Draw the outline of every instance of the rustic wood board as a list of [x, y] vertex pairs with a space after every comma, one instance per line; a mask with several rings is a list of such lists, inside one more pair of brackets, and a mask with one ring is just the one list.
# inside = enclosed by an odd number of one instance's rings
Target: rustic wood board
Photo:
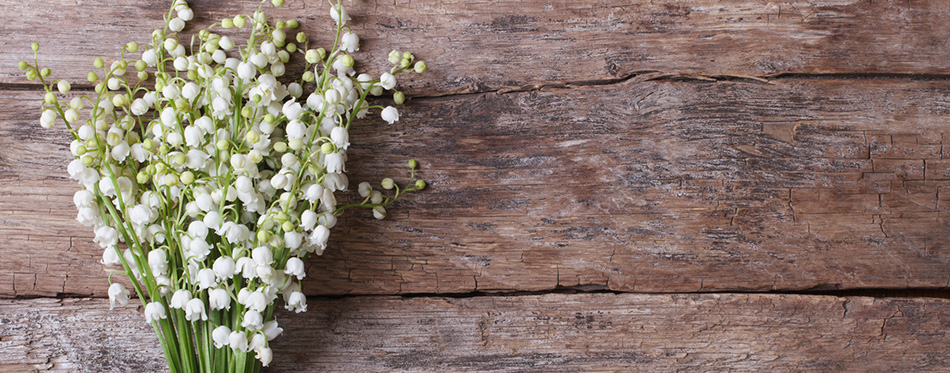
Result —
[[[565, 1], [398, 1], [360, 1], [347, 3], [364, 46], [356, 56], [374, 71], [382, 71], [386, 52], [394, 48], [410, 48], [429, 62], [431, 73], [402, 87], [414, 94], [431, 95], [499, 89], [506, 86], [553, 85], [617, 79], [640, 72], [658, 71], [676, 75], [770, 75], [790, 73], [950, 74], [950, 3], [939, 0], [861, 0], [811, 1], [691, 0], [577, 2]], [[0, 83], [28, 83], [15, 68], [16, 61], [32, 58], [29, 42], [43, 42], [43, 61], [60, 76], [81, 84], [95, 56], [117, 57], [119, 49], [129, 41], [147, 41], [153, 29], [160, 26], [167, 2], [144, 0], [128, 1], [106, 0], [87, 1], [41, 0], [6, 4], [0, 18], [0, 30], [5, 37], [0, 44]], [[326, 43], [330, 22], [324, 1], [287, 1], [285, 6], [272, 12], [277, 18], [298, 18], [315, 39]], [[258, 1], [190, 1], [195, 10], [197, 25], [206, 25], [239, 12], [252, 13]]]
[[[837, 0], [833, 1], [669, 0], [620, 2], [410, 1], [348, 3], [363, 44], [356, 58], [367, 71], [381, 72], [389, 49], [409, 47], [430, 64], [429, 74], [400, 80], [400, 87], [413, 97], [396, 126], [366, 120], [352, 131], [351, 182], [399, 175], [407, 158], [417, 158], [431, 187], [390, 209], [390, 219], [375, 222], [366, 211], [350, 212], [334, 232], [328, 254], [310, 261], [305, 289], [311, 297], [308, 314], [277, 313], [287, 333], [273, 343], [278, 357], [271, 371], [631, 371], [709, 370], [948, 371], [950, 299], [943, 299], [950, 284], [950, 150], [944, 147], [950, 115], [950, 2], [935, 0]], [[94, 56], [114, 57], [129, 40], [143, 41], [159, 23], [167, 1], [39, 0], [5, 5], [0, 17], [0, 172], [0, 299], [0, 318], [0, 371], [159, 371], [165, 368], [157, 342], [135, 306], [109, 311], [107, 300], [74, 297], [105, 297], [106, 280], [91, 233], [73, 220], [73, 183], [64, 177], [69, 157], [65, 133], [38, 129], [39, 90], [16, 70], [15, 62], [29, 58], [29, 42], [41, 41], [43, 63], [82, 92]], [[299, 19], [313, 38], [325, 43], [329, 20], [324, 2], [292, 0], [272, 14]], [[256, 8], [257, 1], [193, 0], [198, 26]], [[807, 292], [824, 290], [881, 297], [786, 294], [737, 294], [728, 292]]]
[[[275, 359], [271, 371], [526, 371], [668, 371], [673, 370], [728, 371], [947, 371], [950, 367], [949, 300], [928, 298], [913, 299], [761, 294], [693, 294], [671, 295], [597, 294], [549, 294], [541, 296], [438, 298], [353, 297], [339, 300], [310, 300], [310, 311], [300, 314], [277, 313], [285, 334], [273, 341]], [[161, 371], [164, 362], [152, 331], [132, 306], [109, 311], [107, 301], [100, 299], [25, 299], [0, 301], [0, 344], [4, 352], [0, 371]]]
[[[352, 130], [351, 181], [376, 180], [402, 172], [405, 159], [417, 157], [432, 188], [399, 203], [386, 221], [374, 221], [366, 211], [350, 212], [334, 234], [327, 255], [311, 260], [306, 288], [310, 295], [543, 291], [567, 286], [641, 292], [746, 291], [885, 288], [946, 288], [950, 268], [947, 189], [950, 184], [950, 151], [943, 144], [950, 107], [950, 81], [892, 79], [872, 80], [781, 79], [769, 84], [750, 81], [631, 81], [615, 84], [502, 94], [488, 93], [412, 100], [398, 125], [385, 125], [369, 119]], [[105, 295], [105, 277], [98, 262], [102, 251], [90, 242], [93, 234], [75, 222], [71, 199], [75, 186], [63, 176], [69, 156], [62, 131], [42, 131], [26, 113], [36, 106], [36, 91], [0, 91], [0, 169], [0, 251], [8, 259], [0, 263], [0, 294], [7, 296]]]

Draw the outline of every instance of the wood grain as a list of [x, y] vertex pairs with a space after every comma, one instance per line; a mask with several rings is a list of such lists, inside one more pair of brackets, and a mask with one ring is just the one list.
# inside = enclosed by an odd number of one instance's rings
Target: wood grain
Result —
[[[347, 3], [364, 46], [356, 57], [371, 71], [382, 72], [386, 53], [392, 49], [410, 48], [429, 63], [431, 72], [402, 86], [410, 93], [430, 95], [495, 90], [510, 87], [553, 85], [617, 79], [640, 72], [658, 71], [675, 75], [707, 75], [764, 76], [788, 73], [829, 74], [950, 74], [950, 42], [950, 4], [942, 0], [859, 0], [813, 1], [691, 0], [571, 2], [567, 1], [397, 1], [362, 1]], [[28, 45], [35, 40], [43, 44], [42, 61], [59, 76], [81, 84], [95, 57], [117, 58], [119, 48], [131, 40], [145, 41], [160, 22], [168, 2], [99, 0], [91, 1], [39, 0], [6, 4], [0, 18], [0, 51], [0, 83], [28, 83], [15, 66], [17, 61], [32, 59]], [[327, 44], [330, 22], [324, 1], [293, 1], [271, 13], [277, 18], [298, 18], [314, 39]], [[196, 13], [196, 25], [205, 25], [240, 12], [253, 12], [258, 1], [191, 1]]]
[[[490, 93], [413, 100], [396, 126], [369, 119], [352, 130], [351, 183], [403, 173], [405, 159], [416, 157], [432, 187], [399, 203], [385, 221], [374, 221], [366, 211], [349, 212], [331, 238], [331, 247], [323, 257], [311, 259], [306, 290], [310, 295], [543, 291], [564, 287], [644, 292], [782, 291], [881, 288], [945, 288], [948, 284], [950, 155], [943, 145], [950, 105], [949, 81], [782, 79], [767, 85], [752, 81], [642, 81], [635, 79], [617, 84], [501, 94]], [[98, 263], [101, 252], [91, 241], [92, 234], [73, 220], [73, 183], [64, 178], [69, 157], [63, 132], [40, 130], [33, 119], [22, 116], [35, 108], [36, 92], [0, 91], [0, 173], [0, 250], [6, 259], [0, 263], [0, 294], [6, 296], [105, 295], [105, 276]]]
[[[678, 295], [550, 294], [541, 296], [446, 298], [357, 297], [335, 300], [310, 299], [310, 311], [300, 314], [277, 313], [285, 334], [273, 341], [275, 360], [270, 372], [351, 371], [622, 371], [715, 370], [744, 371], [944, 371], [950, 368], [949, 301], [945, 299], [909, 299], [794, 295], [690, 294]], [[76, 371], [103, 372], [164, 370], [161, 350], [141, 314], [130, 307], [109, 311], [107, 301], [99, 299], [37, 299], [29, 300], [0, 300], [0, 344], [5, 352], [0, 371]]]

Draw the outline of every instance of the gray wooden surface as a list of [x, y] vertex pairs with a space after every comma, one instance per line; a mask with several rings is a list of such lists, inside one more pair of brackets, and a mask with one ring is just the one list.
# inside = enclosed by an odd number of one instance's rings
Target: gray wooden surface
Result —
[[[335, 300], [311, 299], [309, 312], [301, 314], [277, 313], [286, 333], [274, 341], [275, 359], [271, 371], [525, 371], [708, 371], [712, 370], [755, 371], [936, 371], [945, 370], [950, 343], [948, 331], [950, 304], [946, 299], [914, 299], [761, 294], [691, 294], [669, 295], [623, 294], [550, 294], [525, 296], [483, 296], [467, 298], [361, 296]], [[161, 371], [164, 363], [151, 331], [140, 312], [131, 307], [108, 311], [108, 302], [100, 299], [42, 299], [0, 301], [3, 314], [0, 344], [10, 356], [0, 363], [0, 371]]]
[[[363, 211], [349, 213], [335, 231], [326, 255], [309, 261], [305, 290], [315, 305], [308, 314], [279, 316], [294, 326], [278, 344], [278, 370], [671, 370], [681, 369], [804, 370], [947, 369], [944, 331], [950, 255], [950, 150], [944, 147], [950, 113], [950, 3], [934, 0], [800, 2], [796, 1], [452, 2], [353, 2], [349, 8], [363, 43], [357, 58], [368, 71], [379, 71], [388, 50], [408, 46], [431, 67], [426, 75], [399, 82], [411, 98], [395, 126], [365, 120], [352, 129], [351, 181], [375, 180], [401, 172], [405, 159], [418, 158], [430, 188], [399, 203], [382, 222]], [[163, 2], [102, 0], [79, 2], [42, 0], [5, 5], [0, 20], [0, 128], [0, 255], [0, 341], [8, 357], [0, 358], [0, 370], [124, 370], [156, 367], [161, 355], [136, 311], [105, 309], [106, 279], [92, 233], [75, 222], [71, 199], [75, 187], [64, 171], [70, 157], [65, 133], [38, 129], [40, 91], [15, 68], [16, 61], [30, 57], [29, 41], [41, 41], [42, 61], [81, 92], [93, 57], [110, 57], [129, 40], [145, 40], [167, 6]], [[290, 0], [274, 14], [296, 18], [315, 39], [330, 26], [322, 2]], [[200, 24], [257, 7], [252, 1], [191, 1]], [[886, 288], [905, 298], [838, 297], [879, 294]]]

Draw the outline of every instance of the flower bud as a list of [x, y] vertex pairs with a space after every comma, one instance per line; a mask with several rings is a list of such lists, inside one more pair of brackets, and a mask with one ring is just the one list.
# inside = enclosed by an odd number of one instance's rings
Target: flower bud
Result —
[[235, 27], [239, 28], [243, 28], [246, 24], [246, 20], [245, 16], [241, 15], [240, 15], [233, 17], [233, 23]]
[[405, 101], [405, 95], [400, 91], [398, 91], [393, 94], [393, 99], [395, 104], [402, 105]]
[[369, 196], [372, 191], [372, 188], [369, 182], [363, 182], [358, 185], [358, 191], [360, 196], [365, 198]]
[[[40, 123], [43, 128], [50, 128], [52, 127], [57, 116], [57, 113], [51, 109], [47, 109], [42, 112]], [[89, 128], [91, 128], [87, 126], [83, 126]], [[79, 127], [81, 129], [84, 127]]]
[[245, 139], [248, 143], [253, 144], [255, 144], [260, 141], [260, 135], [257, 131], [251, 130], [245, 135]]
[[340, 59], [342, 65], [346, 67], [352, 67], [355, 65], [355, 61], [352, 56], [351, 56], [347, 54], [347, 55], [342, 56]]
[[195, 179], [194, 174], [190, 171], [184, 171], [179, 177], [180, 180], [182, 184], [186, 185], [190, 185]]
[[392, 74], [388, 73], [383, 73], [380, 78], [380, 86], [387, 90], [393, 89], [397, 83], [395, 78]]
[[318, 62], [322, 59], [318, 53], [316, 49], [310, 49], [306, 51], [305, 55], [305, 59], [308, 63], [313, 64], [317, 63]]
[[324, 94], [324, 100], [326, 104], [330, 105], [334, 105], [340, 102], [341, 96], [339, 92], [335, 89], [328, 89]]
[[377, 206], [373, 208], [373, 214], [375, 219], [381, 220], [385, 218], [386, 216], [386, 211], [384, 207], [382, 206]]
[[163, 185], [170, 187], [175, 186], [178, 184], [178, 179], [175, 175], [171, 174], [167, 174], [163, 179]]
[[63, 94], [65, 94], [69, 92], [71, 87], [70, 83], [68, 81], [64, 80], [59, 80], [57, 84], [58, 91]]
[[427, 64], [423, 61], [418, 61], [414, 66], [414, 68], [415, 72], [420, 74], [425, 72], [426, 70], [427, 72]]
[[415, 184], [415, 187], [417, 190], [421, 190], [425, 188], [426, 187], [426, 183], [425, 181], [420, 179], [421, 180], [417, 180]]
[[193, 19], [194, 15], [194, 13], [192, 9], [186, 6], [175, 7], [178, 9], [177, 13], [178, 17], [184, 21], [189, 21]]
[[68, 109], [64, 114], [64, 118], [66, 122], [71, 123], [75, 122], [79, 120], [79, 115], [77, 111], [73, 109]]
[[168, 24], [169, 29], [173, 32], [178, 32], [182, 31], [185, 25], [185, 22], [179, 18], [176, 17], [169, 21]]

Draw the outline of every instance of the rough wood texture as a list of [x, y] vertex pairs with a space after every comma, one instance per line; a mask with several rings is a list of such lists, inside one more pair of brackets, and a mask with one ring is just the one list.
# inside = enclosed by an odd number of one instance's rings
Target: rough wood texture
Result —
[[[950, 4], [944, 1], [865, 0], [807, 1], [693, 0], [579, 2], [561, 1], [399, 1], [360, 1], [349, 4], [356, 28], [364, 42], [358, 58], [379, 70], [389, 49], [410, 47], [429, 62], [432, 71], [419, 81], [403, 88], [417, 95], [492, 90], [505, 86], [542, 85], [620, 78], [641, 71], [661, 71], [674, 74], [729, 75], [769, 75], [787, 73], [877, 73], [950, 74], [950, 44], [945, 41], [950, 32]], [[94, 56], [117, 57], [119, 48], [132, 40], [145, 41], [160, 23], [167, 2], [143, 0], [126, 2], [111, 0], [84, 1], [40, 0], [6, 4], [0, 18], [4, 38], [0, 44], [0, 82], [27, 83], [15, 66], [17, 61], [32, 58], [28, 45], [34, 40], [44, 43], [43, 60], [61, 76], [83, 83]], [[278, 18], [300, 18], [308, 31], [326, 31], [330, 26], [325, 1], [288, 1], [284, 7], [271, 12]], [[192, 1], [198, 25], [206, 25], [225, 16], [256, 10], [257, 1]]]
[[[338, 300], [310, 300], [310, 312], [299, 314], [278, 313], [286, 334], [273, 341], [276, 358], [271, 371], [512, 371], [664, 371], [673, 370], [788, 371], [945, 371], [949, 369], [950, 337], [948, 332], [950, 301], [943, 299], [916, 299], [782, 295], [691, 294], [679, 295], [550, 294], [542, 296], [451, 298], [416, 298], [360, 297]], [[107, 301], [96, 299], [0, 300], [0, 344], [4, 351], [0, 371], [157, 371], [163, 368], [162, 354], [141, 315], [130, 307], [109, 311]]]
[[[476, 291], [549, 290], [564, 285], [639, 292], [744, 291], [874, 288], [942, 288], [948, 285], [948, 196], [950, 161], [942, 144], [949, 108], [950, 82], [893, 80], [859, 81], [781, 79], [769, 85], [753, 82], [639, 82], [546, 91], [420, 99], [411, 103], [402, 121], [393, 126], [367, 121], [353, 130], [352, 181], [375, 180], [401, 172], [405, 160], [414, 156], [423, 162], [422, 175], [432, 183], [429, 191], [408, 196], [385, 221], [375, 222], [365, 210], [348, 213], [325, 256], [311, 260], [309, 294], [463, 293]], [[8, 259], [0, 264], [0, 293], [7, 295], [105, 294], [104, 276], [97, 262], [101, 254], [87, 230], [75, 222], [71, 199], [75, 185], [64, 178], [68, 152], [62, 132], [37, 130], [34, 120], [20, 115], [34, 106], [35, 92], [0, 92], [0, 105], [9, 109], [0, 116], [0, 249]]]
[[[401, 80], [399, 86], [414, 98], [396, 126], [367, 120], [352, 131], [351, 182], [374, 181], [401, 173], [408, 158], [418, 158], [431, 189], [400, 202], [385, 221], [374, 221], [366, 211], [349, 213], [334, 232], [328, 254], [310, 261], [305, 289], [311, 295], [375, 294], [334, 299], [311, 298], [308, 314], [277, 313], [287, 333], [273, 343], [278, 357], [272, 371], [593, 371], [735, 370], [740, 371], [950, 371], [950, 300], [939, 299], [950, 285], [950, 150], [944, 147], [950, 115], [950, 3], [938, 0], [835, 0], [831, 1], [673, 0], [584, 2], [402, 1], [351, 3], [352, 24], [363, 39], [357, 58], [368, 71], [381, 71], [387, 51], [408, 46], [431, 67], [425, 76]], [[143, 41], [159, 23], [168, 1], [39, 0], [6, 4], [0, 16], [0, 178], [0, 297], [25, 297], [0, 300], [0, 371], [158, 371], [165, 366], [154, 336], [133, 307], [110, 311], [104, 299], [54, 299], [33, 297], [106, 296], [106, 280], [91, 233], [74, 221], [73, 182], [66, 179], [67, 137], [60, 131], [42, 131], [38, 125], [40, 92], [15, 69], [15, 62], [29, 57], [29, 42], [42, 42], [42, 62], [81, 91], [94, 56], [114, 57], [127, 40]], [[274, 12], [279, 18], [297, 18], [318, 42], [329, 25], [325, 2], [293, 0]], [[256, 8], [257, 1], [192, 0], [198, 26]], [[881, 298], [778, 294], [696, 294], [691, 292], [806, 290], [849, 290], [884, 297], [888, 288], [917, 298]], [[546, 292], [564, 288], [687, 294], [599, 294], [485, 295], [494, 292]], [[473, 296], [443, 298], [447, 292]]]

